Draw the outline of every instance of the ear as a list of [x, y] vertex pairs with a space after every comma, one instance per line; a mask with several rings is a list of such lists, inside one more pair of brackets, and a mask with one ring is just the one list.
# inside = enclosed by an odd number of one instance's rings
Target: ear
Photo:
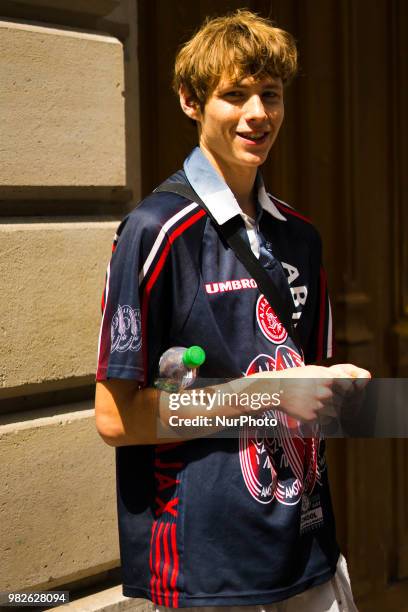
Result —
[[181, 107], [183, 111], [189, 118], [201, 122], [201, 113], [199, 105], [184, 86], [181, 86], [179, 90], [179, 98]]

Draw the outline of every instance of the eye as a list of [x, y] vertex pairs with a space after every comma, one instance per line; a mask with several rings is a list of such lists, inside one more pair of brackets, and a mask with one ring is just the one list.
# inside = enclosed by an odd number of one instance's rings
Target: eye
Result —
[[275, 99], [279, 99], [281, 97], [279, 92], [278, 92], [275, 90], [265, 90], [262, 95], [263, 95], [263, 97], [269, 100]]
[[241, 98], [243, 94], [242, 93], [240, 90], [229, 90], [223, 94], [223, 97], [227, 99], [232, 99], [232, 100]]

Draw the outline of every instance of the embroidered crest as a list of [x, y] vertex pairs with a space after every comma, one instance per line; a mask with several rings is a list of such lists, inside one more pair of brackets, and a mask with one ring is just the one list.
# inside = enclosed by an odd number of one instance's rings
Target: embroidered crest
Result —
[[128, 305], [121, 306], [119, 305], [115, 314], [112, 319], [111, 326], [111, 353], [116, 352], [125, 352], [129, 350], [136, 352], [140, 350], [142, 337], [141, 332], [141, 320], [140, 309], [135, 309]]
[[256, 311], [257, 321], [262, 332], [267, 339], [275, 344], [280, 344], [284, 342], [288, 336], [287, 332], [267, 300], [262, 294], [257, 300]]

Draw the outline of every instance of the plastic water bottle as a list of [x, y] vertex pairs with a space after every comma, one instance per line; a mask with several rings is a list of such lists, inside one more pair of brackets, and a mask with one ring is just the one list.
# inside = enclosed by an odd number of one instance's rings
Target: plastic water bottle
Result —
[[189, 348], [176, 346], [168, 349], [161, 357], [159, 363], [159, 375], [154, 384], [155, 387], [168, 392], [176, 392], [192, 385], [197, 375], [198, 369], [204, 362], [206, 358], [205, 351], [199, 346], [190, 346]]

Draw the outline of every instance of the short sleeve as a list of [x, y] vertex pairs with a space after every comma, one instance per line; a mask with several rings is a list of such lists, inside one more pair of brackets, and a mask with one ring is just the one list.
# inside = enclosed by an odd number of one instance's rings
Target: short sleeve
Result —
[[176, 345], [189, 314], [200, 284], [200, 277], [198, 264], [202, 233], [205, 226], [205, 212], [198, 209], [198, 205], [176, 194], [153, 192], [121, 222], [114, 240], [112, 257], [108, 266], [102, 302], [102, 319], [99, 337], [97, 373], [95, 378], [99, 381], [114, 378], [137, 380], [144, 386], [152, 384], [156, 376], [160, 357], [167, 348]]
[[160, 229], [146, 223], [137, 209], [123, 220], [118, 229], [114, 239], [111, 259], [107, 269], [105, 284], [102, 300], [102, 318], [98, 346], [98, 358], [96, 380], [99, 381], [111, 378], [118, 378], [138, 380], [142, 383], [145, 379], [144, 338], [144, 326], [140, 290], [140, 272]]

